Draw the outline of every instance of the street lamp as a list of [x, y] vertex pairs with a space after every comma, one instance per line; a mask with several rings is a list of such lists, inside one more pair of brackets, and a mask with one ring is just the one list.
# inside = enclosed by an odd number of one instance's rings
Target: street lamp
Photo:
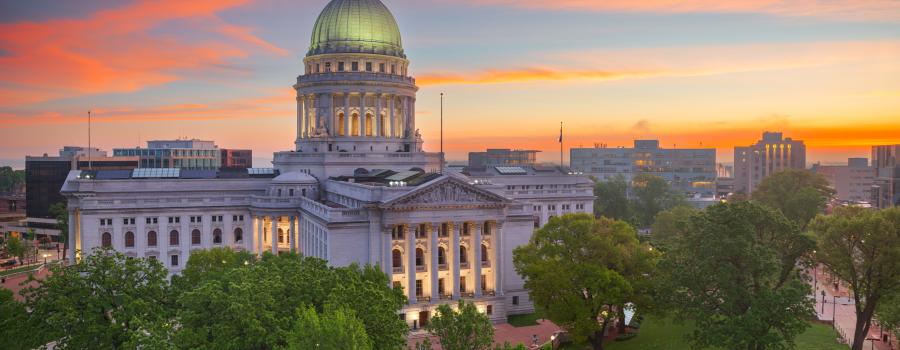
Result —
[[836, 329], [836, 300], [837, 296], [833, 296], [833, 319], [832, 321], [833, 329], [837, 330]]
[[42, 255], [44, 259], [44, 265], [48, 264], [47, 263], [47, 259], [49, 255], [50, 254], [45, 253]]

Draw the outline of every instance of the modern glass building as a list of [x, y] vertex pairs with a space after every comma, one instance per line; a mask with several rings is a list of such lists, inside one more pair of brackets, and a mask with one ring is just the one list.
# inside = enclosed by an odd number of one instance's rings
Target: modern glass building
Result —
[[114, 156], [137, 156], [140, 160], [139, 168], [172, 168], [212, 170], [221, 168], [221, 150], [211, 141], [191, 139], [192, 140], [165, 140], [147, 141], [148, 148], [113, 149]]

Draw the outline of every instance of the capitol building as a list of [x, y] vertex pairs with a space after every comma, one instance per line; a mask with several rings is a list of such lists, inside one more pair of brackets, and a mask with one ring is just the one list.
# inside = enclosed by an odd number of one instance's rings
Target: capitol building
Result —
[[95, 247], [110, 247], [129, 256], [159, 260], [173, 275], [182, 271], [192, 251], [222, 247], [261, 254], [294, 251], [326, 260], [335, 267], [354, 263], [378, 265], [410, 299], [399, 315], [412, 327], [424, 327], [436, 306], [460, 299], [472, 301], [495, 322], [504, 322], [509, 314], [533, 312], [532, 302], [513, 266], [513, 249], [528, 242], [534, 230], [556, 215], [578, 212], [592, 213], [592, 182], [587, 177], [549, 166], [521, 166], [469, 168], [448, 173], [440, 153], [426, 152], [416, 124], [416, 85], [395, 18], [380, 0], [332, 0], [325, 6], [312, 29], [310, 47], [303, 61], [304, 73], [296, 78], [296, 136], [294, 149], [275, 153], [271, 168], [229, 170], [156, 169], [71, 171], [61, 191], [69, 203], [69, 240], [74, 248], [67, 259], [74, 262]]

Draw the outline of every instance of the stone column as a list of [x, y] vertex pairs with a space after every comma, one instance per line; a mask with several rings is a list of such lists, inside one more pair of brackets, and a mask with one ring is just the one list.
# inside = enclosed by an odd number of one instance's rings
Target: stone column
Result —
[[295, 228], [296, 220], [296, 216], [292, 215], [290, 218], [289, 240], [290, 247], [290, 251], [296, 253], [295, 242], [295, 236], [296, 232]]
[[415, 103], [415, 98], [409, 98], [409, 112], [410, 110], [408, 123], [409, 125], [409, 130], [411, 131], [411, 135], [414, 135], [416, 130], [416, 126]]
[[492, 233], [494, 256], [493, 262], [491, 266], [494, 273], [494, 288], [496, 295], [501, 295], [503, 283], [501, 265], [502, 251], [501, 236], [502, 222], [497, 222]]
[[257, 216], [254, 220], [256, 221], [257, 231], [256, 229], [257, 237], [256, 244], [257, 244], [256, 248], [256, 252], [260, 258], [264, 250], [264, 221], [265, 221], [263, 216]]
[[438, 249], [438, 234], [440, 227], [440, 223], [432, 223], [431, 227], [430, 246], [431, 262], [430, 266], [431, 288], [431, 294], [432, 302], [436, 302], [440, 300], [438, 292], [438, 278], [439, 272]]
[[375, 129], [373, 134], [377, 139], [384, 136], [381, 132], [383, 126], [382, 125], [381, 117], [382, 113], [382, 95], [383, 94], [379, 93], [375, 95], [376, 100], [375, 107], [374, 123]]
[[382, 236], [382, 258], [383, 262], [382, 264], [384, 271], [389, 277], [389, 285], [392, 285], [393, 275], [392, 256], [392, 238], [390, 230], [390, 227], [386, 228], [382, 227], [381, 238]]
[[453, 288], [453, 299], [459, 299], [460, 295], [460, 226], [458, 222], [454, 222], [452, 232], [452, 246], [451, 248], [453, 253], [452, 260], [453, 263], [451, 276]]
[[227, 214], [223, 216], [224, 223], [223, 227], [222, 240], [222, 245], [225, 247], [232, 248], [234, 244], [234, 221], [233, 214], [229, 215]]
[[309, 123], [308, 102], [307, 98], [304, 94], [301, 98], [300, 106], [302, 107], [302, 115], [301, 138], [309, 138], [310, 121]]
[[481, 272], [482, 264], [482, 252], [481, 248], [482, 244], [482, 223], [477, 221], [473, 236], [472, 246], [474, 258], [474, 266], [473, 270], [474, 278], [474, 293], [475, 297], [480, 297], [482, 294]]
[[361, 91], [359, 98], [359, 124], [358, 122], [359, 129], [359, 133], [360, 137], [366, 137], [366, 117], [365, 119], [366, 113], [366, 102], [365, 104], [366, 95], [364, 91]]
[[270, 217], [271, 222], [271, 226], [270, 230], [271, 234], [270, 238], [272, 245], [271, 251], [273, 255], [278, 255], [278, 221], [281, 217], [275, 216]]
[[415, 233], [407, 227], [405, 230], [407, 241], [407, 266], [408, 286], [407, 290], [408, 294], [409, 304], [417, 304], [416, 291], [416, 251], [415, 253], [416, 245]]
[[202, 220], [201, 229], [201, 247], [208, 250], [208, 249], [212, 248], [213, 243], [212, 230], [212, 215], [201, 215]]
[[76, 215], [77, 215], [75, 210], [68, 210], [68, 237], [67, 241], [68, 247], [67, 256], [69, 264], [76, 264], [76, 232], [77, 228], [76, 223]]
[[303, 138], [302, 132], [303, 128], [302, 127], [304, 122], [304, 118], [302, 100], [300, 96], [296, 96], [297, 108], [297, 114], [296, 135], [297, 133], [296, 140], [298, 141]]
[[180, 219], [181, 223], [180, 235], [179, 240], [179, 244], [181, 249], [181, 253], [179, 259], [179, 270], [183, 269], [187, 262], [189, 258], [192, 242], [192, 236], [191, 232], [192, 230], [189, 225], [189, 217], [182, 216]]
[[138, 257], [142, 258], [146, 257], [147, 248], [146, 221], [146, 216], [140, 216], [136, 218], [136, 230], [134, 233], [134, 242], [135, 248], [138, 253]]
[[350, 111], [350, 94], [348, 90], [344, 96], [345, 107], [344, 108], [344, 132], [343, 136], [349, 136], [352, 134], [350, 129], [351, 125], [350, 120], [352, 119]]
[[390, 129], [390, 138], [397, 138], [397, 131], [396, 133], [397, 124], [395, 118], [395, 101], [396, 95], [390, 95], [389, 109]]

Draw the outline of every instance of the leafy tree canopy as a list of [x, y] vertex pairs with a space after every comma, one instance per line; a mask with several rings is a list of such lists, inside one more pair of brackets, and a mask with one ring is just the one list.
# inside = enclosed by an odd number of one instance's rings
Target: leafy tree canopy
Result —
[[796, 336], [808, 327], [807, 319], [813, 315], [812, 302], [808, 297], [810, 286], [802, 279], [797, 264], [801, 256], [812, 249], [811, 240], [801, 235], [797, 227], [777, 211], [751, 202], [718, 204], [691, 215], [687, 229], [675, 236], [661, 263], [662, 276], [666, 276], [665, 285], [660, 289], [669, 291], [670, 305], [680, 317], [692, 320], [697, 323], [697, 330], [689, 338], [697, 348], [718, 347], [733, 349], [791, 349]]
[[599, 181], [595, 179], [594, 193], [595, 197], [594, 207], [594, 213], [596, 217], [604, 217], [621, 220], [627, 220], [631, 218], [629, 203], [627, 196], [628, 188], [628, 184], [623, 175], [619, 174], [611, 179], [603, 181]]
[[822, 175], [813, 173], [805, 169], [787, 169], [769, 176], [762, 181], [752, 196], [752, 200], [779, 210], [784, 216], [793, 221], [803, 229], [817, 214], [822, 213], [830, 199], [834, 196], [835, 191], [831, 188], [828, 182]]
[[447, 304], [440, 305], [428, 324], [426, 330], [440, 339], [441, 348], [445, 350], [489, 350], [493, 343], [494, 329], [488, 317], [479, 311], [473, 303], [460, 300], [455, 309]]

